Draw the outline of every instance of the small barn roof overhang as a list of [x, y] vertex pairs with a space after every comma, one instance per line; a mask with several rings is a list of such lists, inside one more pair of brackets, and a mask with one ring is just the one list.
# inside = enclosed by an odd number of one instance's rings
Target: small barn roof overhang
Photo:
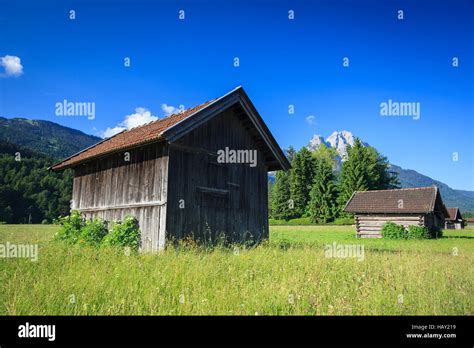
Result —
[[359, 191], [355, 192], [345, 206], [344, 211], [359, 214], [417, 214], [436, 213], [449, 218], [449, 214], [442, 200], [441, 196], [437, 187], [408, 188], [387, 190]]
[[459, 208], [455, 207], [448, 207], [447, 209], [449, 216], [447, 219], [447, 220], [454, 221], [459, 221], [463, 220], [461, 215], [460, 212]]
[[232, 108], [253, 136], [257, 144], [264, 154], [266, 164], [269, 171], [280, 170], [288, 170], [291, 166], [285, 155], [244, 90], [241, 85], [223, 96], [186, 110], [144, 125], [121, 132], [73, 155], [55, 164], [49, 168], [56, 171], [76, 166], [89, 161], [115, 153], [155, 142], [165, 141], [169, 143], [174, 143], [193, 130], [227, 109]]

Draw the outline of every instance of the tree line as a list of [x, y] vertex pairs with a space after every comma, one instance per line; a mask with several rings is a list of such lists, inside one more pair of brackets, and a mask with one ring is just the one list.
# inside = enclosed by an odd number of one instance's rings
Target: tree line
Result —
[[390, 189], [399, 187], [399, 182], [396, 174], [389, 171], [390, 167], [386, 157], [382, 156], [376, 149], [370, 146], [364, 146], [358, 137], [352, 146], [348, 146], [347, 154], [343, 160], [340, 171], [336, 170], [337, 163], [336, 159], [337, 153], [335, 149], [328, 147], [324, 144], [320, 144], [316, 150], [312, 152], [305, 146], [296, 152], [291, 146], [286, 152], [292, 167], [289, 171], [277, 171], [274, 184], [269, 183], [269, 205], [270, 217], [279, 220], [288, 220], [296, 218], [307, 217], [314, 223], [325, 223], [330, 222], [339, 217], [349, 217], [342, 211], [345, 205], [355, 191]]
[[46, 169], [56, 161], [47, 156], [7, 142], [0, 141], [0, 223], [34, 223], [51, 222], [58, 217], [69, 214], [70, 201], [72, 192], [73, 173], [70, 169], [60, 173], [54, 173]]

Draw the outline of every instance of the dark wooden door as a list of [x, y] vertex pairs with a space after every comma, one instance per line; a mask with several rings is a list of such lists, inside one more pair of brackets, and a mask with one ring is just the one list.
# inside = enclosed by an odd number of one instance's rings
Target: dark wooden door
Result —
[[226, 164], [217, 163], [215, 156], [206, 155], [204, 159], [206, 170], [206, 174], [203, 180], [199, 181], [203, 184], [196, 187], [196, 202], [198, 207], [199, 225], [199, 239], [205, 242], [214, 243], [219, 239], [228, 240], [229, 217], [230, 201], [230, 193], [228, 189], [228, 168]]

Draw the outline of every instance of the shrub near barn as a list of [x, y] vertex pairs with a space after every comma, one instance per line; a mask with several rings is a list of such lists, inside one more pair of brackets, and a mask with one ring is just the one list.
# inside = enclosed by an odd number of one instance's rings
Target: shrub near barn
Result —
[[[129, 247], [134, 250], [138, 250], [140, 246], [140, 232], [138, 222], [134, 217], [129, 216], [125, 216], [122, 221], [113, 221], [110, 225], [109, 222], [99, 218], [85, 220], [78, 210], [73, 210], [70, 216], [60, 218], [56, 223], [60, 225], [60, 229], [55, 236], [55, 240], [63, 241], [69, 244], [80, 244], [93, 246], [97, 247], [101, 246], [116, 247]], [[111, 225], [110, 231], [107, 226]]]
[[411, 225], [406, 228], [402, 225], [399, 225], [392, 222], [387, 222], [382, 226], [381, 233], [382, 237], [388, 239], [419, 239], [440, 238], [442, 235], [442, 231], [432, 228], [431, 229], [425, 226]]

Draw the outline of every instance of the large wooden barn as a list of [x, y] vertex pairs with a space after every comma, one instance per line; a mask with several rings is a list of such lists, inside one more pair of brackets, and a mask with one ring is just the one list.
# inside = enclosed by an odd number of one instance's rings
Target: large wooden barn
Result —
[[138, 219], [142, 236], [142, 250], [151, 251], [164, 249], [166, 240], [177, 240], [188, 237], [207, 242], [222, 238], [229, 242], [257, 242], [268, 237], [268, 214], [267, 171], [288, 170], [291, 165], [242, 87], [238, 87], [224, 96], [148, 124], [122, 132], [80, 152], [52, 166], [52, 170], [74, 169], [73, 195], [71, 208], [78, 210], [87, 218], [99, 217], [109, 221], [121, 219], [128, 214]]
[[381, 228], [383, 224], [390, 221], [403, 226], [416, 225], [425, 226], [429, 228], [442, 229], [445, 225], [445, 220], [449, 215], [440, 195], [438, 187], [431, 187], [395, 189], [389, 190], [359, 191], [354, 193], [345, 206], [344, 211], [354, 213], [357, 233], [357, 237], [381, 237]]

